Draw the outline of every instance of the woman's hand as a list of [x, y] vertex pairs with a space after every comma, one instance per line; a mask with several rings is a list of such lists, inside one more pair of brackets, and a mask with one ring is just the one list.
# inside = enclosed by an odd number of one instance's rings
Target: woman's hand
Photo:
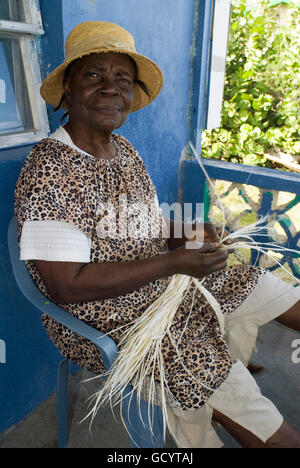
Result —
[[198, 278], [202, 278], [212, 273], [226, 268], [227, 265], [228, 251], [218, 250], [219, 243], [204, 243], [203, 247], [196, 249], [188, 249], [181, 247], [169, 253], [172, 256], [174, 272], [180, 274], [184, 274]]
[[220, 243], [221, 239], [220, 240], [221, 230], [217, 228], [214, 224], [207, 222], [202, 224], [201, 224], [197, 230], [197, 226], [196, 228], [196, 234], [198, 229], [202, 230], [203, 231], [204, 229], [204, 242], [207, 243]]
[[[221, 241], [220, 237], [222, 233], [222, 230], [211, 223], [199, 223], [195, 224], [189, 223], [177, 223], [172, 220], [165, 218], [166, 223], [169, 231], [168, 246], [170, 250], [177, 249], [185, 244], [188, 249], [198, 249], [203, 246], [204, 243], [220, 243]], [[234, 241], [228, 240], [224, 244], [230, 244]], [[224, 230], [224, 237], [229, 233]]]
[[[190, 239], [191, 242], [195, 243], [195, 247], [191, 244], [186, 243], [186, 248], [197, 248], [197, 244], [200, 244], [200, 246], [206, 243], [214, 243], [221, 244], [221, 240], [222, 230], [221, 228], [217, 228], [214, 224], [208, 222], [206, 223], [197, 224], [194, 230], [195, 236]], [[224, 243], [226, 245], [230, 245], [239, 240], [237, 239], [233, 240], [228, 238]], [[229, 234], [228, 231], [224, 230], [223, 237], [224, 238]]]

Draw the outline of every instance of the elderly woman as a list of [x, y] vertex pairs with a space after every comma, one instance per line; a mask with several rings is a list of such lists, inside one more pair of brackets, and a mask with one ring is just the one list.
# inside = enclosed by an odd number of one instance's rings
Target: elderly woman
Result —
[[[184, 367], [168, 338], [164, 337], [163, 352], [169, 396], [169, 429], [181, 447], [221, 447], [222, 443], [211, 426], [212, 417], [233, 434], [243, 447], [300, 447], [300, 434], [289, 425], [270, 401], [263, 397], [246, 367], [254, 345], [258, 326], [276, 318], [286, 325], [299, 330], [299, 288], [291, 288], [260, 268], [241, 266], [227, 268], [227, 254], [216, 249], [218, 237], [213, 225], [205, 225], [205, 242], [202, 248], [192, 249], [184, 248], [187, 238], [175, 238], [172, 221], [166, 237], [166, 227], [159, 210], [155, 189], [136, 150], [127, 140], [112, 132], [124, 123], [129, 113], [140, 109], [155, 99], [162, 87], [162, 73], [155, 63], [136, 52], [132, 36], [120, 26], [104, 22], [91, 22], [78, 25], [67, 38], [65, 62], [48, 76], [40, 90], [46, 102], [68, 110], [68, 123], [35, 146], [22, 168], [15, 192], [15, 208], [21, 244], [21, 258], [26, 261], [31, 275], [42, 293], [77, 317], [104, 332], [109, 332], [117, 343], [121, 333], [120, 327], [140, 317], [150, 304], [163, 294], [173, 275], [182, 274], [205, 279], [205, 286], [217, 300], [228, 320], [229, 342], [225, 342], [212, 308], [204, 297], [191, 287], [183, 299], [172, 325], [173, 338], [181, 337], [181, 350], [184, 356]], [[103, 362], [95, 346], [43, 315], [42, 319], [50, 338], [65, 356], [90, 371], [101, 374], [104, 370]], [[141, 223], [129, 207], [137, 202], [152, 210], [151, 227], [157, 228], [154, 237], [143, 231], [138, 237], [131, 231], [125, 234], [120, 222], [112, 233], [111, 227], [126, 214], [137, 228]], [[126, 207], [119, 202], [126, 197]]]

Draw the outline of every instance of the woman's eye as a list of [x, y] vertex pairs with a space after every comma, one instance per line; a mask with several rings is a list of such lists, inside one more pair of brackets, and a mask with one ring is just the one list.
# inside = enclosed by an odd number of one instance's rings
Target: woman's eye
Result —
[[125, 78], [121, 78], [120, 80], [119, 78], [119, 82], [124, 85], [129, 85], [127, 86], [131, 85], [131, 81]]

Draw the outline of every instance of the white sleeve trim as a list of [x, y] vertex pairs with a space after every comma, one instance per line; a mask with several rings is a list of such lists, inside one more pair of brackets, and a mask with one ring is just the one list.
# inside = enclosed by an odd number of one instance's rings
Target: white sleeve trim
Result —
[[25, 221], [22, 230], [20, 244], [20, 260], [36, 260], [63, 261], [89, 263], [90, 259], [91, 241], [79, 228], [70, 223], [62, 221]]

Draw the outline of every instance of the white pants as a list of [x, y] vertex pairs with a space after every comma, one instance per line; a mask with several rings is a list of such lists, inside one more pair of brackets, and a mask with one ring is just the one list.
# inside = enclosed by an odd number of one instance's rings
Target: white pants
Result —
[[179, 447], [190, 448], [221, 448], [223, 444], [216, 433], [212, 425], [212, 414], [215, 409], [252, 433], [265, 443], [279, 429], [283, 422], [283, 418], [273, 403], [262, 395], [254, 379], [246, 367], [254, 350], [259, 327], [280, 316], [300, 300], [300, 287], [295, 288], [267, 272], [261, 279], [253, 291], [243, 303], [232, 313], [227, 317], [227, 340], [231, 356], [235, 362], [228, 377], [202, 408], [194, 411], [184, 411], [177, 408], [168, 407], [168, 429]]

